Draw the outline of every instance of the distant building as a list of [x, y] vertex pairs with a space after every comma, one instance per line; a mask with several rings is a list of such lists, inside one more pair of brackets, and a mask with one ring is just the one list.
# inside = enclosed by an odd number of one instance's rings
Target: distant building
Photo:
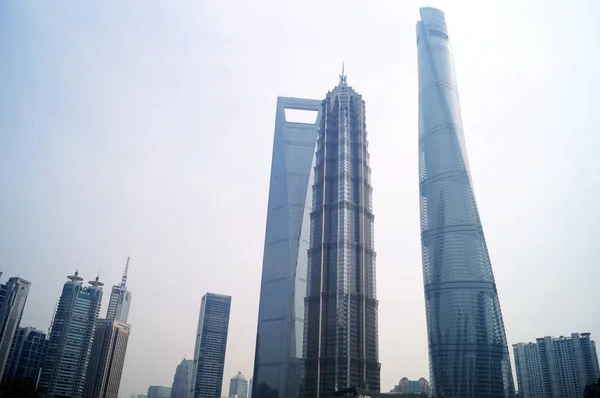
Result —
[[253, 380], [253, 378], [250, 378], [249, 382], [248, 393], [248, 398], [251, 398], [252, 396]]
[[39, 377], [40, 377], [42, 360], [46, 350], [48, 341], [45, 333], [32, 327], [19, 328], [15, 336], [8, 363], [5, 369], [3, 379], [3, 389], [5, 396], [10, 396], [14, 398], [24, 396], [37, 389]]
[[181, 363], [177, 366], [172, 386], [170, 398], [188, 398], [190, 387], [191, 380], [193, 369], [193, 360], [183, 359]]
[[15, 334], [18, 329], [27, 298], [31, 283], [19, 277], [10, 277], [6, 284], [0, 284], [0, 377], [1, 379], [8, 361], [11, 348]]
[[229, 393], [229, 398], [237, 396], [239, 398], [248, 398], [248, 380], [242, 375], [241, 371], [238, 371], [237, 375], [231, 378], [230, 382]]
[[119, 387], [131, 328], [127, 321], [131, 299], [131, 295], [126, 286], [129, 261], [128, 257], [121, 283], [113, 286], [105, 319], [98, 320], [85, 386], [85, 396], [109, 398], [118, 396]]
[[130, 258], [128, 257], [121, 283], [118, 285], [113, 285], [109, 302], [106, 319], [112, 319], [127, 322], [128, 315], [131, 301], [131, 292], [129, 292], [126, 285], [128, 269]]
[[221, 398], [223, 372], [227, 340], [231, 301], [231, 297], [207, 292], [202, 299], [197, 332], [191, 385], [189, 398]]
[[565, 398], [578, 398], [582, 397], [586, 385], [593, 383], [600, 377], [600, 372], [595, 343], [590, 337], [590, 333], [572, 333], [570, 337], [564, 337], [554, 338], [549, 336], [536, 339], [536, 343], [519, 343], [513, 345], [519, 394], [519, 398], [536, 398], [540, 397]]
[[127, 345], [131, 328], [130, 324], [116, 320], [99, 319], [96, 324], [96, 328], [91, 356], [86, 377], [84, 392], [85, 397], [117, 398], [119, 390]]
[[420, 378], [419, 380], [413, 381], [405, 377], [403, 377], [399, 382], [399, 384], [395, 386], [391, 393], [422, 393], [429, 394], [430, 388], [428, 380], [424, 378]]
[[158, 386], [150, 386], [147, 393], [147, 398], [170, 398], [171, 393], [171, 389], [170, 387]]
[[64, 285], [51, 328], [47, 351], [43, 363], [39, 386], [45, 393], [47, 397], [81, 397], [82, 395], [91, 352], [96, 323], [101, 307], [103, 283], [99, 282], [98, 277], [93, 281], [89, 282], [90, 286], [84, 286], [81, 278], [76, 271]]

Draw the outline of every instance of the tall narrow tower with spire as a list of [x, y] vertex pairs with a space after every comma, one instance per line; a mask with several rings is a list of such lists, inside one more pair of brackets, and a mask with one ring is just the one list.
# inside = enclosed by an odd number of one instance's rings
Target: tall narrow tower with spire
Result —
[[127, 321], [131, 297], [131, 293], [127, 290], [126, 283], [130, 257], [128, 257], [121, 282], [117, 285], [113, 285], [108, 308], [106, 318], [97, 320], [91, 358], [84, 390], [84, 397], [94, 397], [117, 398], [119, 390], [129, 336], [131, 328]]
[[347, 84], [347, 77], [342, 67], [339, 83], [326, 97], [322, 103], [320, 127], [316, 147], [308, 261], [307, 296], [305, 300], [306, 317], [305, 371], [302, 396], [306, 398], [330, 398], [336, 390], [356, 387], [376, 391], [380, 390], [380, 364], [378, 358], [378, 322], [375, 278], [374, 219], [372, 208], [372, 190], [365, 113], [365, 103], [360, 94]]
[[106, 319], [127, 322], [128, 315], [131, 299], [131, 293], [126, 286], [128, 270], [130, 259], [128, 256], [125, 269], [121, 282], [117, 285], [113, 285], [106, 317]]

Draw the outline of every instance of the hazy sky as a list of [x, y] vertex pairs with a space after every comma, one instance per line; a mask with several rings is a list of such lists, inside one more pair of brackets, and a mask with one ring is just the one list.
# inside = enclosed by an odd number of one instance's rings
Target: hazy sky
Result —
[[[121, 396], [146, 392], [149, 385], [171, 386], [176, 366], [186, 354], [192, 358], [201, 297], [207, 291], [233, 295], [223, 395], [228, 394], [228, 381], [239, 369], [250, 378], [253, 362], [276, 100], [278, 95], [321, 99], [336, 83], [344, 60], [349, 83], [366, 99], [374, 195], [382, 388], [389, 391], [401, 377], [429, 377], [420, 250], [417, 157], [417, 76], [415, 26], [422, 0], [304, 0], [56, 1], [4, 0], [0, 4], [0, 271], [30, 279], [32, 287], [21, 325], [47, 329], [64, 281], [80, 265], [80, 274], [89, 281], [98, 274], [107, 285], [102, 315], [106, 310], [110, 285], [120, 280], [127, 255], [131, 251], [129, 286], [133, 296], [129, 319], [132, 329], [121, 386]], [[538, 337], [588, 331], [600, 341], [598, 239], [600, 183], [600, 26], [600, 3], [596, 0], [433, 0], [428, 4], [445, 10], [454, 50], [471, 171], [498, 287], [509, 344]]]

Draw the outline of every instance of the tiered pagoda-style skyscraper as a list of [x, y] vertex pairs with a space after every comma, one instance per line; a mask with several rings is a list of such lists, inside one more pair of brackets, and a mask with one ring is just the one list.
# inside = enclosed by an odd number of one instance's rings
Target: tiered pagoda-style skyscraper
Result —
[[334, 391], [354, 386], [374, 391], [380, 391], [380, 364], [378, 358], [378, 324], [375, 274], [374, 227], [368, 146], [365, 116], [365, 104], [360, 94], [347, 84], [347, 79], [342, 70], [339, 83], [326, 97], [322, 104], [320, 126], [317, 142], [312, 203], [310, 245], [308, 255], [308, 285], [306, 303], [306, 326], [305, 369], [302, 395], [306, 398], [332, 398]]

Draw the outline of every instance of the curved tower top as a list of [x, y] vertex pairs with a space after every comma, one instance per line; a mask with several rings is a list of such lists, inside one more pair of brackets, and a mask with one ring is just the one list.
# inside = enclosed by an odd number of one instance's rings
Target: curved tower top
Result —
[[505, 398], [514, 396], [514, 387], [504, 326], [494, 277], [475, 198], [469, 169], [453, 60], [444, 13], [437, 9], [428, 7], [420, 9], [421, 19], [417, 24], [419, 88], [419, 169], [422, 257], [430, 359], [430, 377], [434, 394], [443, 394], [449, 398]]

